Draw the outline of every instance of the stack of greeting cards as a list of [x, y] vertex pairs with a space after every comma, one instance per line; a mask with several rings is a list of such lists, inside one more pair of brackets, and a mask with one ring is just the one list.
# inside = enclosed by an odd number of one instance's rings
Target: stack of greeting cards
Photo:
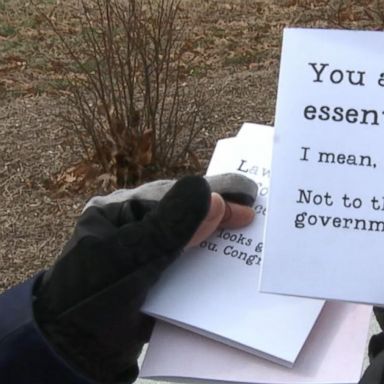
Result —
[[371, 310], [371, 303], [384, 304], [383, 266], [384, 199], [381, 174], [384, 163], [384, 109], [380, 104], [380, 92], [384, 92], [384, 69], [379, 67], [384, 57], [384, 33], [331, 30], [286, 29], [284, 33], [275, 128], [248, 123], [244, 124], [235, 138], [223, 139], [218, 142], [207, 171], [208, 175], [237, 172], [253, 179], [259, 187], [255, 205], [256, 219], [248, 227], [236, 230], [219, 230], [197, 248], [182, 255], [165, 273], [151, 292], [143, 308], [144, 312], [161, 320], [155, 328], [141, 372], [142, 377], [168, 380], [217, 381], [272, 384], [307, 383], [357, 383], [361, 375]]
[[266, 215], [266, 203], [269, 185], [273, 127], [257, 126], [251, 131], [248, 124], [246, 133], [241, 130], [238, 138], [220, 140], [217, 145], [206, 174], [211, 175], [230, 172], [237, 172], [249, 176], [258, 184], [258, 194], [255, 205], [256, 217], [252, 224], [247, 227], [236, 230], [220, 230], [194, 250], [187, 252], [168, 268], [147, 299], [143, 309], [147, 314], [210, 337], [232, 346], [287, 366], [293, 365], [324, 305], [324, 301], [286, 296], [259, 293], [258, 287], [263, 249], [263, 237]]

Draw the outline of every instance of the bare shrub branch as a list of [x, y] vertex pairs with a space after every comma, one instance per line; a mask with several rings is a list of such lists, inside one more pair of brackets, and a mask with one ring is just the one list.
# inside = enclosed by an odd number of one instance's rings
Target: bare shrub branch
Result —
[[204, 118], [208, 104], [206, 93], [194, 82], [188, 80], [183, 59], [184, 29], [177, 19], [180, 0], [79, 0], [82, 25], [78, 39], [69, 40], [61, 33], [56, 21], [49, 17], [45, 17], [60, 38], [67, 56], [66, 71], [73, 111], [73, 116], [66, 120], [72, 124], [74, 134], [78, 136], [86, 157], [100, 164], [104, 173], [111, 173], [115, 178], [117, 186], [121, 187], [140, 182], [149, 177], [169, 172], [181, 166], [192, 150], [193, 142], [203, 128]]

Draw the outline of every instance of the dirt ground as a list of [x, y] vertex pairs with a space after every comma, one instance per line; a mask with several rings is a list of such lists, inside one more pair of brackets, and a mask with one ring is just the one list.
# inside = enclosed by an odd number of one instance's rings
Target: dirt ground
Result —
[[[66, 92], [52, 91], [50, 84], [61, 81], [54, 67], [55, 44], [45, 36], [38, 19], [30, 20], [32, 14], [25, 4], [16, 0], [0, 0], [0, 261], [0, 291], [32, 275], [51, 264], [70, 235], [72, 228], [86, 200], [97, 191], [86, 190], [60, 196], [50, 188], [50, 180], [81, 159], [81, 151], [72, 134], [65, 129], [57, 116], [59, 112], [65, 111]], [[206, 123], [206, 134], [196, 144], [196, 151], [204, 166], [207, 162], [217, 139], [234, 135], [244, 121], [273, 124], [282, 29], [288, 26], [373, 29], [382, 29], [384, 22], [384, 5], [379, 1], [298, 1], [293, 0], [271, 1], [235, 0], [189, 1], [185, 0], [182, 13], [194, 42], [193, 48], [198, 54], [196, 69], [199, 76], [204, 77], [211, 89], [224, 90], [216, 103], [216, 112]], [[56, 6], [60, 3], [53, 0], [47, 0], [40, 3]], [[60, 9], [61, 15], [65, 17], [65, 9]], [[59, 6], [65, 8], [66, 1]]]

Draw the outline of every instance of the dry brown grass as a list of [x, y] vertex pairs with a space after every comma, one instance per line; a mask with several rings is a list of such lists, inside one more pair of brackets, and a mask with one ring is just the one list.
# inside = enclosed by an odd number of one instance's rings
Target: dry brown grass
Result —
[[[375, 0], [352, 1], [348, 0], [266, 0], [262, 1], [246, 0], [210, 0], [183, 0], [182, 24], [189, 34], [189, 49], [190, 58], [194, 58], [190, 75], [204, 77], [211, 71], [222, 69], [240, 70], [245, 68], [258, 69], [275, 65], [278, 58], [281, 32], [284, 27], [288, 26], [366, 29], [382, 29], [384, 25], [384, 2]], [[0, 7], [0, 94], [4, 97], [15, 97], [33, 94], [55, 93], [66, 88], [67, 84], [62, 72], [61, 61], [65, 59], [58, 37], [39, 14], [40, 11], [48, 15], [56, 22], [63, 34], [76, 41], [82, 21], [78, 0], [59, 1], [53, 0], [26, 1], [22, 0], [0, 0]]]

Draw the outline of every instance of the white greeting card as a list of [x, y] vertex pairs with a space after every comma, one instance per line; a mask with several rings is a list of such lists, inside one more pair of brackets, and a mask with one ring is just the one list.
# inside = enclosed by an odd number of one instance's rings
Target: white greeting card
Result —
[[[360, 379], [365, 350], [371, 310], [370, 306], [342, 303], [327, 303], [295, 364], [292, 368], [284, 367], [206, 338], [169, 324], [158, 322], [153, 333], [140, 374], [144, 378], [182, 382], [191, 382], [273, 384], [356, 384]], [[285, 339], [279, 340], [284, 345]]]
[[285, 29], [284, 34], [276, 112], [276, 122], [268, 214], [260, 289], [265, 292], [366, 303], [384, 304], [384, 124], [384, 32], [302, 29]]

